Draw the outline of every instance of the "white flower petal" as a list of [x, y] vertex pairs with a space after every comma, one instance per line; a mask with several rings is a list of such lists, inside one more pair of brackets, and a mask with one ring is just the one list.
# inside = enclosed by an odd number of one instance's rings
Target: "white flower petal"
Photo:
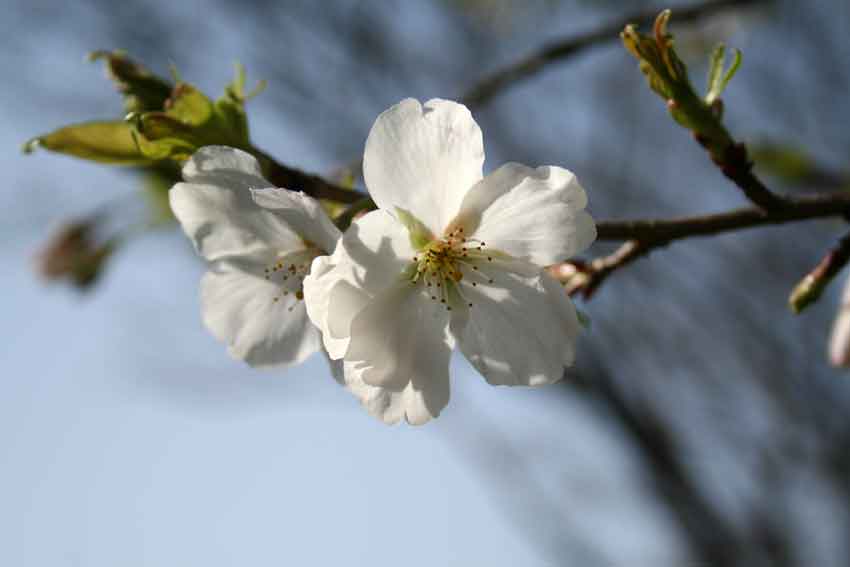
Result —
[[[330, 291], [339, 280], [330, 273], [336, 268], [331, 256], [321, 256], [314, 259], [310, 272], [303, 282], [303, 288], [307, 313], [314, 325], [321, 331], [323, 342], [330, 358], [335, 360], [341, 358], [347, 348], [347, 341], [341, 346], [329, 342], [328, 329], [328, 320], [330, 297]], [[336, 354], [341, 348], [342, 354]]]
[[331, 359], [326, 349], [320, 347], [320, 350], [328, 363], [333, 379], [339, 384], [343, 386], [347, 385], [345, 382], [344, 365], [343, 360], [337, 360]]
[[295, 192], [278, 188], [252, 189], [253, 200], [260, 206], [273, 211], [279, 215], [299, 234], [326, 252], [332, 252], [341, 233], [328, 216], [318, 201], [301, 192]]
[[200, 255], [211, 261], [245, 255], [252, 255], [270, 250], [282, 252], [305, 247], [303, 240], [276, 214], [258, 206], [251, 197], [251, 187], [266, 187], [270, 184], [257, 175], [260, 170], [253, 171], [249, 164], [256, 163], [254, 158], [238, 150], [214, 146], [200, 149], [184, 166], [184, 176], [189, 182], [176, 184], [169, 192], [171, 208]]
[[332, 359], [342, 358], [347, 350], [351, 321], [374, 296], [397, 283], [399, 276], [414, 255], [405, 228], [387, 213], [379, 210], [370, 213], [354, 222], [339, 242], [332, 256], [314, 259], [310, 275], [304, 280], [304, 292], [310, 318], [322, 331], [324, 343]]
[[345, 356], [349, 346], [351, 331], [351, 324], [353, 320], [366, 306], [370, 301], [371, 297], [361, 289], [351, 284], [348, 280], [342, 279], [333, 286], [328, 297], [328, 311], [330, 315], [326, 320], [326, 326], [323, 336], [325, 344], [332, 358], [341, 358]]
[[350, 264], [354, 269], [359, 285], [372, 295], [382, 291], [395, 283], [398, 275], [409, 265], [416, 253], [411, 246], [407, 230], [391, 215], [382, 209], [368, 213], [354, 222], [340, 241], [341, 250], [337, 262], [341, 264]]
[[256, 367], [275, 366], [286, 366], [299, 363], [320, 348], [320, 336], [318, 331], [309, 321], [303, 301], [296, 299], [293, 292], [282, 298], [280, 286], [263, 278], [261, 267], [242, 262], [214, 262], [201, 281], [202, 316], [205, 324], [214, 335], [228, 345], [231, 355]]
[[465, 297], [472, 305], [464, 315], [465, 323], [459, 332], [454, 324], [452, 328], [458, 332], [460, 349], [490, 384], [498, 385], [527, 385], [534, 386], [556, 382], [562, 378], [564, 367], [572, 364], [574, 356], [574, 344], [579, 332], [579, 324], [574, 307], [561, 286], [544, 271], [533, 276], [510, 272], [494, 273], [494, 283], [482, 283], [474, 287], [468, 285], [462, 286]]
[[450, 393], [448, 374], [438, 376], [426, 389], [417, 389], [412, 382], [399, 391], [368, 385], [361, 379], [362, 369], [351, 363], [344, 364], [346, 386], [360, 401], [363, 406], [370, 414], [388, 424], [395, 424], [404, 418], [410, 425], [421, 425], [438, 415], [441, 409], [447, 405]]
[[466, 233], [486, 243], [488, 248], [494, 248], [537, 265], [544, 266], [561, 262], [584, 250], [595, 240], [596, 232], [593, 220], [584, 209], [587, 203], [586, 194], [572, 173], [565, 169], [553, 166], [530, 168], [520, 164], [508, 163], [489, 175], [471, 189], [464, 199], [459, 216], [452, 224], [465, 227]]
[[440, 236], [447, 224], [457, 213], [466, 192], [481, 179], [484, 156], [482, 133], [466, 107], [458, 103], [439, 99], [428, 100], [423, 107], [416, 99], [406, 99], [381, 114], [373, 126], [367, 139], [363, 165], [364, 178], [370, 194], [379, 208], [392, 211], [399, 207], [411, 213], [428, 227], [436, 236]]
[[[309, 275], [304, 282], [304, 295], [310, 317], [322, 331], [322, 338], [330, 358], [339, 359], [345, 356], [345, 385], [360, 401], [369, 413], [387, 423], [395, 423], [402, 419], [414, 424], [424, 423], [437, 415], [449, 400], [448, 362], [451, 352], [450, 338], [445, 336], [448, 319], [446, 308], [425, 298], [424, 311], [435, 311], [439, 324], [436, 329], [429, 328], [427, 318], [420, 323], [414, 314], [409, 314], [415, 319], [399, 326], [414, 344], [412, 356], [423, 356], [425, 363], [412, 362], [421, 372], [400, 372], [393, 388], [379, 387], [365, 383], [362, 375], [367, 370], [371, 375], [381, 370], [381, 365], [373, 369], [373, 360], [386, 359], [387, 355], [397, 360], [393, 345], [382, 345], [384, 350], [376, 351], [364, 346], [368, 356], [363, 360], [353, 360], [347, 355], [352, 333], [352, 321], [361, 316], [370, 329], [361, 333], [366, 341], [372, 333], [386, 331], [392, 338], [402, 338], [397, 329], [371, 328], [368, 318], [376, 315], [375, 308], [383, 304], [371, 301], [376, 297], [402, 300], [411, 290], [411, 284], [398, 279], [414, 255], [405, 228], [384, 211], [376, 211], [358, 219], [345, 234], [331, 256], [315, 258]], [[386, 325], [396, 324], [399, 313], [391, 303], [392, 317], [377, 317]], [[416, 303], [406, 303], [416, 312]], [[428, 353], [427, 348], [432, 348], [434, 353]], [[373, 309], [364, 313], [369, 305]]]
[[[377, 296], [356, 315], [351, 323], [351, 339], [345, 357], [347, 362], [362, 365], [362, 380], [369, 385], [384, 387], [394, 391], [401, 391], [409, 384], [423, 395], [426, 402], [431, 400], [428, 390], [431, 385], [447, 379], [449, 358], [454, 341], [448, 331], [450, 313], [445, 306], [430, 299], [421, 288], [404, 281]], [[431, 408], [438, 412], [441, 407]]]
[[837, 314], [833, 324], [829, 342], [829, 357], [831, 364], [837, 367], [846, 367], [850, 366], [850, 277], [847, 278]]
[[235, 148], [224, 146], [205, 146], [196, 151], [184, 165], [182, 169], [183, 180], [190, 183], [211, 183], [210, 179], [221, 180], [227, 180], [229, 185], [245, 189], [269, 187], [269, 182], [264, 179], [258, 162], [251, 154]]

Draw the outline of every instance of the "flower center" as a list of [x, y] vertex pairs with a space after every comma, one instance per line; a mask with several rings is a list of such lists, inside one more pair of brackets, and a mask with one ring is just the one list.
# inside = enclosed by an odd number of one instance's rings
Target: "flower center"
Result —
[[452, 309], [452, 303], [465, 303], [469, 308], [474, 304], [466, 298], [462, 288], [466, 285], [475, 287], [482, 283], [493, 283], [494, 279], [486, 273], [486, 265], [494, 260], [492, 253], [486, 249], [486, 243], [464, 236], [464, 229], [460, 227], [453, 230], [442, 238], [431, 241], [413, 258], [413, 265], [408, 273], [412, 285], [422, 283], [428, 291], [431, 299], [446, 305], [447, 311]]
[[296, 306], [298, 301], [302, 301], [304, 297], [303, 290], [303, 280], [309, 273], [313, 259], [322, 254], [321, 250], [311, 247], [302, 251], [279, 254], [274, 262], [264, 267], [264, 278], [279, 287], [279, 292], [272, 298], [273, 303], [288, 299], [292, 300], [286, 310], [291, 312]]

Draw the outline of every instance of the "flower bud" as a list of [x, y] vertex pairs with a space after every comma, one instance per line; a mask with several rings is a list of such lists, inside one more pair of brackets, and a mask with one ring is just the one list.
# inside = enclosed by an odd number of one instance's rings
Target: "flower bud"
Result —
[[101, 272], [105, 262], [114, 249], [114, 244], [111, 240], [98, 244], [93, 236], [96, 220], [75, 220], [62, 225], [51, 237], [37, 259], [37, 268], [41, 276], [48, 281], [68, 280], [80, 290], [88, 289], [97, 279]]
[[841, 238], [836, 246], [827, 253], [815, 267], [795, 286], [789, 297], [789, 306], [794, 313], [799, 313], [809, 305], [817, 301], [827, 286], [850, 260], [850, 233]]
[[565, 290], [568, 295], [573, 296], [578, 292], [584, 289], [590, 281], [591, 277], [589, 272], [590, 268], [587, 263], [577, 259], [566, 262], [549, 266], [545, 269], [551, 276], [563, 285]]

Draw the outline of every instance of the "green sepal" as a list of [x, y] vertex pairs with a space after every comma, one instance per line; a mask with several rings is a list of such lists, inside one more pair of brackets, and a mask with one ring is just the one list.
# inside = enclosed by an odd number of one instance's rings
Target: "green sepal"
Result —
[[430, 230], [418, 219], [413, 214], [406, 210], [399, 207], [395, 208], [397, 219], [407, 228], [411, 245], [417, 251], [424, 248], [435, 239]]

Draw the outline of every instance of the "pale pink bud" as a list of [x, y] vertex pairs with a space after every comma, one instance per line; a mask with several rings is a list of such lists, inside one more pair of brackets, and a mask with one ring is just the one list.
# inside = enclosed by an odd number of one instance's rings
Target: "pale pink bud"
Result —
[[850, 367], [850, 277], [847, 278], [838, 312], [834, 322], [829, 344], [829, 358], [832, 365], [845, 368]]

